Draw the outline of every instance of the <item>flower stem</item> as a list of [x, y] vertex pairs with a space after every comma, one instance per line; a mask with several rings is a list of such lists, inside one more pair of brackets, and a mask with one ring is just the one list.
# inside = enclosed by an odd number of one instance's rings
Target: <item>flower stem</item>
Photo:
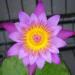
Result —
[[28, 71], [28, 75], [35, 75], [37, 66], [35, 65], [37, 64], [32, 64], [34, 65], [28, 65], [27, 67]]

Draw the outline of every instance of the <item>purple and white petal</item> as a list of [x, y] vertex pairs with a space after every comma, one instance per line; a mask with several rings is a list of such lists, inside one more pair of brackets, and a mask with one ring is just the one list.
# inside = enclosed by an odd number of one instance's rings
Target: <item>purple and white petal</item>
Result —
[[22, 22], [17, 22], [16, 21], [15, 26], [17, 30], [17, 31], [22, 32], [23, 30], [24, 29], [28, 27], [29, 26]]
[[37, 58], [37, 56], [29, 55], [29, 57], [30, 65], [34, 64], [36, 62]]
[[45, 63], [45, 59], [44, 59], [41, 57], [39, 57], [36, 62], [38, 68], [42, 69], [44, 67]]
[[45, 13], [41, 13], [43, 14], [40, 14], [39, 18], [39, 22], [45, 24], [43, 25], [47, 25], [47, 18]]
[[52, 62], [51, 53], [48, 51], [44, 53], [41, 53], [41, 55], [43, 58], [44, 59], [48, 62], [51, 63]]
[[58, 55], [56, 54], [50, 54], [52, 55], [52, 59], [53, 63], [58, 64], [60, 64], [60, 59]]
[[29, 65], [29, 57], [27, 56], [23, 58], [22, 61], [25, 66]]
[[38, 17], [34, 14], [31, 15], [30, 23], [38, 23]]
[[52, 53], [59, 53], [59, 49], [54, 45], [55, 46], [53, 46], [48, 50]]
[[57, 15], [50, 17], [48, 20], [48, 25], [54, 25], [54, 26], [58, 25], [59, 19], [60, 21], [60, 16], [58, 15]]
[[53, 30], [53, 34], [51, 35], [55, 36], [58, 35], [62, 28], [61, 26], [54, 26], [54, 28], [50, 28]]
[[28, 22], [30, 22], [30, 18], [25, 12], [21, 11], [19, 14], [19, 18], [20, 22], [22, 22], [26, 24], [27, 25], [31, 24]]
[[22, 27], [20, 25], [18, 21], [17, 23], [16, 21], [15, 26], [18, 31], [22, 31]]
[[62, 39], [58, 37], [54, 37], [53, 39], [52, 37], [52, 44], [58, 48], [63, 47], [67, 45], [65, 41]]
[[26, 52], [25, 51], [22, 47], [19, 51], [18, 56], [20, 59], [24, 58], [25, 57], [29, 54]]
[[21, 38], [21, 34], [18, 32], [14, 32], [10, 34], [9, 37], [10, 39], [16, 42], [22, 42]]
[[8, 56], [14, 56], [18, 55], [18, 54], [21, 44], [18, 43], [14, 45], [8, 50], [7, 55]]

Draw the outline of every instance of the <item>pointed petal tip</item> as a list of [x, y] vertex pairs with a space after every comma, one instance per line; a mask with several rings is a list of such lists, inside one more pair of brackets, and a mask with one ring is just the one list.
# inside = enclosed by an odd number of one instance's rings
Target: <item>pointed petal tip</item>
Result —
[[44, 6], [42, 0], [38, 0], [38, 4], [34, 12], [38, 17], [41, 13], [45, 13], [45, 11]]
[[21, 11], [17, 14], [21, 15], [19, 14], [25, 14], [25, 12], [24, 11]]
[[73, 36], [75, 36], [75, 32], [74, 32], [70, 30], [65, 29], [61, 30], [61, 31], [58, 36], [63, 39], [64, 39], [64, 40], [69, 38]]
[[7, 52], [7, 56], [17, 56], [18, 55], [18, 51], [20, 44], [18, 43], [14, 45], [10, 48], [9, 49]]
[[60, 15], [56, 14], [57, 15], [54, 15], [50, 18], [53, 18], [60, 19]]
[[13, 52], [13, 50], [10, 50], [6, 53], [7, 57], [11, 57], [16, 55], [16, 52]]
[[2, 28], [8, 32], [9, 33], [16, 31], [16, 28], [14, 23], [10, 22], [4, 22], [6, 23], [1, 23], [0, 26], [0, 28]]
[[55, 15], [54, 17], [58, 20], [60, 20], [60, 15]]
[[19, 21], [25, 23], [29, 22], [29, 18], [30, 18], [28, 14], [22, 11], [20, 11], [19, 14]]
[[53, 16], [48, 19], [48, 25], [52, 25], [55, 26], [53, 25], [58, 25], [58, 23], [60, 19], [60, 15], [55, 15]]

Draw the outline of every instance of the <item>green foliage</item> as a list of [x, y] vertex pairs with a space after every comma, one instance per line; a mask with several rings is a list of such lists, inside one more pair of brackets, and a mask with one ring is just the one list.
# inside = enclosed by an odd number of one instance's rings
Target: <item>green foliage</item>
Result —
[[13, 57], [11, 58], [5, 59], [2, 65], [2, 75], [27, 75], [27, 73], [26, 69], [20, 60], [15, 57]]
[[66, 67], [65, 68], [65, 64], [63, 63], [59, 65], [54, 64], [50, 64], [46, 63], [44, 68], [42, 70], [38, 69], [37, 68], [36, 75], [70, 75]]
[[[3, 63], [0, 68], [0, 75], [27, 75], [27, 71], [23, 64], [22, 63], [18, 58], [14, 57], [10, 58], [5, 59]], [[42, 70], [38, 69], [36, 71], [36, 75], [70, 75], [66, 67], [65, 68], [65, 64], [63, 63], [59, 65], [51, 64], [46, 63], [43, 69]]]
[[0, 75], [2, 75], [2, 70], [0, 65]]

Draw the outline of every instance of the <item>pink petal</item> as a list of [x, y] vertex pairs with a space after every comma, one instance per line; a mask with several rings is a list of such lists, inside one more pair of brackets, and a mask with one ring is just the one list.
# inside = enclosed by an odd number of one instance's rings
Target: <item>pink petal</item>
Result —
[[21, 59], [27, 56], [28, 55], [23, 48], [21, 48], [18, 54], [18, 57]]
[[56, 35], [61, 31], [62, 27], [61, 26], [57, 26], [53, 27], [52, 25], [51, 29], [53, 30], [53, 35], [55, 36]]
[[53, 16], [48, 19], [48, 25], [58, 25], [59, 19], [60, 21], [60, 16], [58, 15], [54, 15], [56, 16]]
[[43, 53], [41, 54], [44, 59], [48, 62], [51, 63], [52, 61], [50, 52], [49, 51], [45, 53]]
[[43, 13], [39, 15], [39, 20], [40, 22], [45, 24], [46, 26], [47, 22], [47, 18], [45, 13]]
[[5, 29], [8, 33], [11, 33], [16, 31], [17, 30], [14, 23], [10, 22], [4, 22], [6, 23], [2, 23], [0, 24], [1, 28]]
[[23, 58], [22, 61], [25, 66], [29, 65], [29, 60], [28, 56], [27, 56]]
[[52, 44], [56, 46], [58, 48], [63, 47], [67, 45], [65, 41], [58, 37], [54, 37], [53, 39], [52, 37]]
[[56, 54], [51, 54], [52, 56], [52, 61], [56, 64], [60, 64], [60, 59], [58, 55]]
[[37, 23], [38, 21], [38, 19], [36, 15], [34, 14], [31, 15], [30, 23]]
[[29, 57], [30, 65], [34, 64], [36, 62], [37, 58], [37, 56], [29, 55]]
[[25, 12], [21, 11], [19, 14], [19, 18], [20, 22], [22, 22], [28, 25], [29, 25], [30, 18]]
[[17, 23], [16, 21], [15, 26], [18, 31], [23, 31], [21, 30], [22, 28], [21, 24], [20, 26], [18, 21]]
[[38, 4], [34, 12], [37, 16], [38, 16], [43, 13], [45, 13], [45, 11], [42, 0], [38, 0]]
[[17, 32], [14, 32], [10, 34], [9, 37], [11, 39], [16, 42], [22, 42], [21, 38], [21, 34]]
[[52, 53], [59, 53], [59, 49], [54, 46], [56, 45], [53, 46], [48, 50]]
[[45, 64], [45, 60], [43, 58], [39, 57], [36, 62], [38, 68], [42, 69], [43, 68]]
[[68, 30], [65, 29], [61, 30], [61, 31], [58, 36], [63, 39], [66, 39], [72, 36], [75, 36], [75, 32]]
[[8, 50], [7, 55], [8, 56], [13, 56], [18, 55], [19, 49], [21, 45], [21, 44], [18, 43], [14, 45]]
[[24, 31], [22, 30], [25, 29], [27, 27], [28, 27], [25, 23], [21, 22], [16, 22], [15, 25], [16, 29], [20, 32]]

